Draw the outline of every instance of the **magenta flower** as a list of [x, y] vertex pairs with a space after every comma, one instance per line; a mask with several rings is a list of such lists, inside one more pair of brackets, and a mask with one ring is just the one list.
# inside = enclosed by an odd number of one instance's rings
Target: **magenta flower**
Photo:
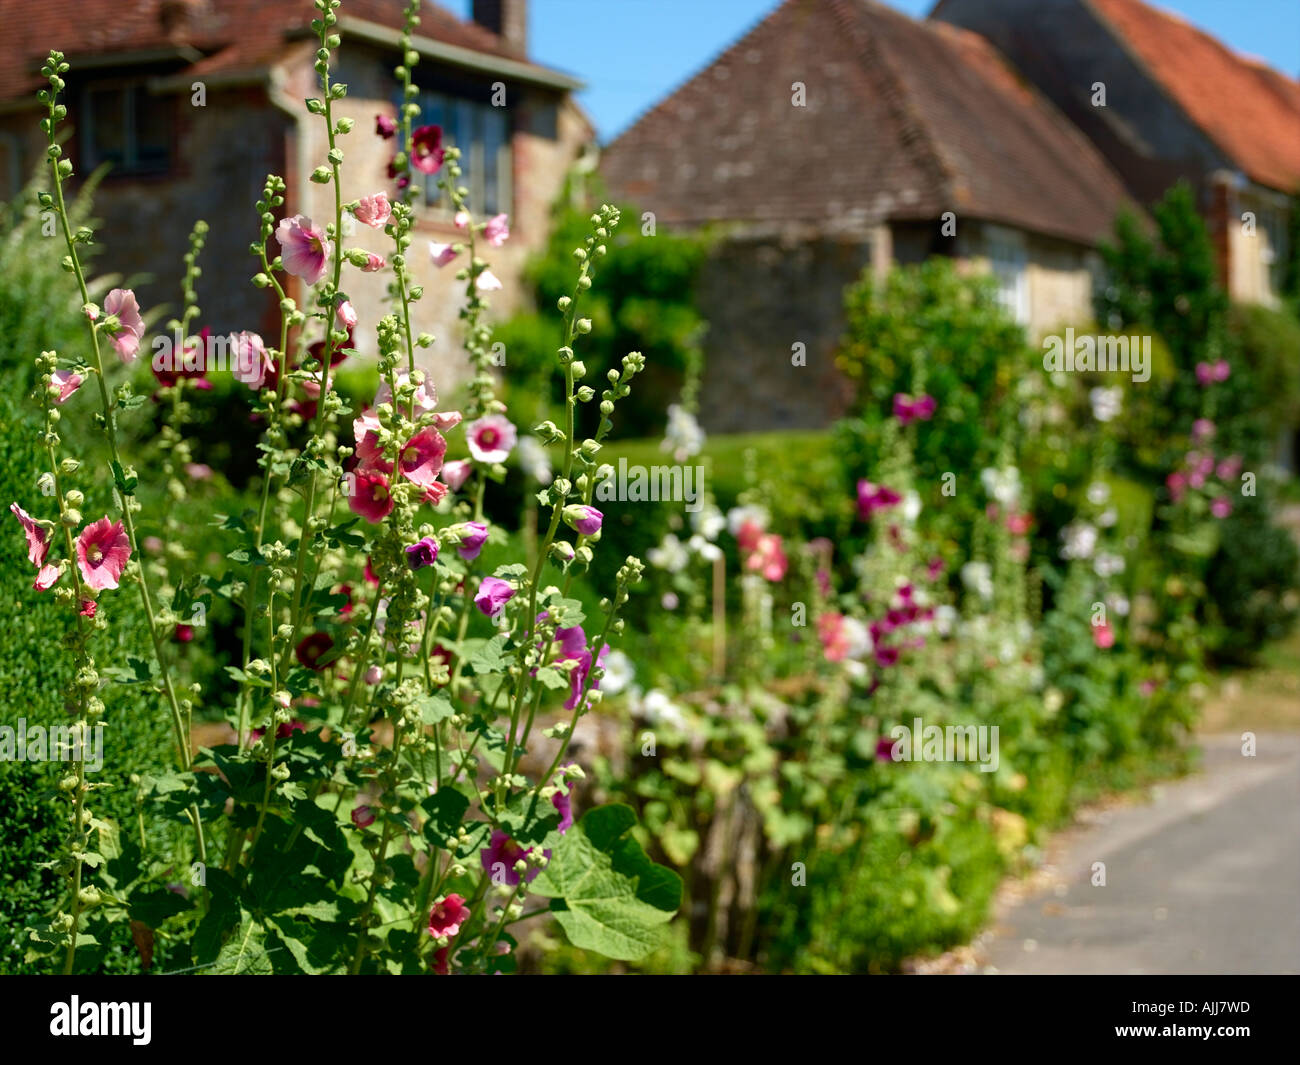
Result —
[[349, 496], [349, 508], [370, 523], [377, 524], [392, 512], [394, 504], [388, 479], [383, 472], [375, 469], [358, 468], [352, 475], [352, 491]]
[[603, 521], [603, 514], [593, 506], [575, 504], [564, 507], [562, 514], [564, 521], [572, 528], [582, 535], [591, 536], [599, 532]]
[[474, 561], [478, 556], [488, 537], [488, 527], [485, 523], [473, 521], [466, 523], [467, 532], [463, 533], [457, 547], [457, 552], [460, 558], [465, 561]]
[[10, 511], [19, 519], [27, 540], [29, 561], [38, 568], [43, 567], [50, 548], [49, 531], [35, 522], [28, 513], [16, 503], [11, 503]]
[[471, 456], [480, 463], [499, 463], [504, 462], [515, 445], [517, 438], [516, 427], [501, 414], [489, 414], [466, 425], [466, 435]]
[[361, 197], [353, 211], [354, 216], [359, 222], [376, 229], [382, 228], [390, 220], [392, 209], [385, 192], [381, 191], [369, 196]]
[[113, 522], [106, 516], [83, 530], [78, 538], [76, 547], [79, 567], [86, 585], [96, 590], [113, 589], [117, 587], [131, 553], [129, 540], [121, 522]]
[[1219, 360], [1213, 364], [1203, 361], [1196, 364], [1195, 371], [1198, 382], [1202, 387], [1207, 387], [1212, 383], [1226, 381], [1230, 375], [1230, 364], [1225, 360]]
[[70, 371], [55, 370], [51, 375], [53, 384], [60, 390], [55, 402], [62, 404], [68, 400], [79, 388], [83, 382], [83, 377]]
[[1240, 455], [1234, 455], [1220, 461], [1217, 466], [1216, 472], [1218, 477], [1222, 480], [1227, 481], [1235, 479], [1241, 471], [1242, 465], [1242, 460]]
[[[592, 667], [592, 656], [587, 644], [587, 638], [581, 626], [556, 629], [556, 640], [559, 646], [559, 659], [576, 661], [577, 665], [569, 672], [570, 686], [570, 696], [564, 705], [564, 709], [571, 710], [577, 706], [584, 693], [585, 686]], [[603, 644], [597, 663], [602, 666], [610, 650], [609, 644]], [[598, 690], [600, 684], [596, 682], [590, 686]]]
[[122, 362], [129, 363], [135, 359], [144, 330], [144, 325], [134, 293], [128, 289], [112, 289], [105, 300], [104, 309], [110, 315], [116, 316], [120, 324], [113, 337], [112, 342]]
[[392, 117], [382, 114], [376, 114], [376, 134], [384, 139], [390, 139], [395, 135], [397, 128], [397, 123]]
[[319, 661], [334, 648], [334, 640], [325, 632], [315, 632], [302, 639], [295, 648], [295, 656], [300, 664], [307, 668], [318, 671], [326, 668]]
[[430, 242], [429, 247], [432, 260], [435, 266], [442, 268], [449, 264], [458, 256], [454, 244], [435, 242]]
[[244, 331], [232, 336], [232, 376], [246, 385], [253, 391], [260, 391], [267, 383], [268, 375], [278, 380], [277, 369], [261, 337], [256, 333]]
[[442, 479], [452, 491], [457, 491], [461, 488], [472, 472], [473, 466], [469, 460], [455, 460], [444, 464], [442, 472]]
[[367, 257], [366, 264], [360, 268], [365, 272], [376, 272], [383, 269], [386, 265], [386, 260], [380, 255], [373, 253], [366, 253]]
[[508, 216], [502, 212], [485, 222], [484, 235], [489, 244], [495, 247], [500, 247], [509, 239], [510, 233], [508, 225]]
[[398, 466], [401, 474], [414, 483], [427, 489], [432, 489], [442, 465], [447, 446], [445, 439], [432, 427], [426, 427], [415, 434], [404, 444], [399, 456]]
[[1216, 430], [1216, 426], [1211, 420], [1204, 418], [1199, 418], [1194, 421], [1192, 428], [1192, 439], [1194, 443], [1202, 443], [1206, 442], [1214, 437]]
[[567, 829], [573, 825], [574, 821], [571, 802], [571, 795], [557, 791], [551, 798], [552, 804], [560, 815], [560, 820], [556, 830], [562, 835], [566, 833]]
[[356, 805], [351, 813], [351, 819], [355, 826], [360, 829], [367, 827], [375, 821], [375, 814], [370, 806], [363, 804]]
[[36, 591], [45, 591], [57, 582], [61, 574], [60, 568], [55, 565], [45, 565], [40, 567], [33, 586]]
[[506, 581], [493, 577], [484, 577], [474, 598], [475, 604], [485, 616], [495, 619], [502, 613], [507, 602], [515, 596], [516, 590]]
[[928, 421], [933, 415], [936, 407], [935, 399], [924, 394], [914, 401], [902, 393], [896, 393], [893, 398], [893, 414], [903, 427], [916, 420]]
[[775, 534], [765, 533], [760, 535], [754, 549], [744, 561], [747, 569], [761, 573], [764, 578], [770, 582], [775, 583], [783, 580], [788, 568], [788, 559], [783, 550], [782, 537]]
[[896, 741], [888, 737], [879, 737], [876, 747], [876, 757], [877, 761], [893, 761], [893, 751]]
[[1093, 639], [1095, 646], [1099, 649], [1109, 649], [1115, 644], [1115, 634], [1108, 622], [1103, 622], [1092, 626], [1093, 632]]
[[353, 421], [354, 436], [356, 443], [356, 455], [362, 467], [369, 469], [377, 469], [386, 473], [391, 472], [391, 464], [386, 459], [379, 441], [379, 433], [381, 426], [377, 415], [369, 410], [364, 412]]
[[1210, 509], [1212, 514], [1215, 518], [1222, 519], [1226, 518], [1232, 513], [1233, 507], [1231, 500], [1227, 497], [1218, 497], [1211, 502]]
[[314, 285], [324, 276], [331, 251], [331, 245], [326, 239], [324, 231], [313, 223], [310, 218], [299, 214], [281, 220], [275, 234], [282, 249], [282, 261], [286, 271], [300, 278], [309, 285]]
[[[484, 869], [495, 882], [513, 886], [519, 883], [520, 875], [514, 868], [515, 864], [531, 853], [531, 848], [522, 847], [499, 829], [493, 831], [488, 846], [481, 854], [481, 861]], [[534, 879], [540, 870], [535, 866], [530, 866], [525, 875], [527, 881]]]
[[412, 144], [411, 165], [424, 174], [434, 174], [441, 168], [445, 154], [441, 145], [442, 137], [442, 128], [436, 125], [427, 125], [417, 128], [412, 135]]
[[865, 479], [860, 479], [857, 486], [857, 500], [859, 517], [863, 520], [870, 520], [878, 512], [897, 504], [901, 501], [901, 495], [885, 486], [878, 486]]
[[431, 537], [425, 537], [404, 549], [409, 564], [412, 570], [417, 570], [433, 564], [437, 560], [439, 550], [437, 541]]
[[471, 911], [462, 895], [452, 893], [434, 905], [431, 912], [428, 928], [431, 936], [435, 938], [456, 936], [464, 923], [469, 918]]

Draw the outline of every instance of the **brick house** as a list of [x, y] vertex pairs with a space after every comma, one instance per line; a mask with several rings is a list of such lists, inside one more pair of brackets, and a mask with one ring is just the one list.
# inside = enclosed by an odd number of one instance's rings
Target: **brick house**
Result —
[[[1002, 300], [1035, 336], [1090, 319], [1097, 241], [1108, 233], [1126, 190], [1098, 151], [1050, 102], [1022, 82], [987, 41], [973, 33], [938, 22], [918, 22], [870, 0], [785, 0], [774, 12], [620, 136], [604, 153], [601, 168], [614, 193], [655, 214], [658, 225], [713, 228], [721, 236], [702, 273], [700, 299], [708, 330], [702, 419], [714, 431], [821, 427], [841, 415], [852, 395], [832, 362], [843, 327], [842, 290], [869, 265], [877, 272], [942, 253], [997, 274]], [[791, 368], [795, 343], [805, 344], [807, 367]]]
[[[220, 333], [249, 328], [278, 333], [275, 305], [248, 283], [257, 262], [247, 251], [258, 230], [254, 207], [267, 173], [279, 173], [287, 182], [286, 210], [324, 222], [333, 218], [333, 189], [308, 181], [327, 153], [323, 120], [306, 112], [303, 99], [317, 94], [312, 0], [48, 0], [9, 20], [0, 46], [0, 199], [11, 197], [43, 161], [45, 147], [35, 93], [42, 83], [38, 70], [49, 47], [61, 49], [72, 65], [67, 98], [72, 136], [66, 148], [82, 176], [106, 161], [112, 165], [96, 194], [100, 269], [128, 276], [151, 270], [160, 278], [136, 285], [143, 307], [176, 301], [185, 238], [197, 217], [210, 223], [199, 294], [204, 321]], [[443, 125], [446, 142], [460, 146], [476, 213], [507, 211], [513, 237], [489, 257], [505, 288], [493, 300], [495, 313], [508, 314], [521, 299], [518, 277], [525, 255], [545, 242], [551, 206], [573, 161], [594, 142], [594, 129], [572, 96], [579, 81], [527, 59], [526, 0], [475, 0], [470, 22], [426, 1], [413, 45], [422, 58], [415, 69], [424, 121]], [[350, 89], [334, 110], [357, 124], [342, 141], [344, 201], [393, 186], [386, 172], [394, 143], [375, 136], [375, 116], [395, 114], [401, 92], [391, 72], [398, 61], [404, 0], [344, 0], [339, 28], [343, 41], [332, 76]], [[456, 314], [460, 302], [450, 270], [438, 272], [427, 254], [428, 240], [452, 240], [457, 231], [430, 180], [412, 254], [412, 271], [426, 291], [413, 325], [440, 338], [423, 356], [443, 388], [466, 375]], [[365, 325], [355, 339], [363, 353], [376, 351], [375, 321], [386, 310], [384, 275], [345, 270], [344, 283]], [[352, 245], [391, 255], [387, 236], [358, 227]], [[493, 88], [505, 86], [505, 106], [492, 106]]]
[[[976, 31], [994, 43], [1034, 85], [1066, 113], [1107, 158], [1136, 200], [1150, 205], [1179, 179], [1189, 180], [1196, 192], [1217, 248], [1221, 282], [1234, 300], [1276, 304], [1285, 260], [1289, 195], [1300, 189], [1300, 82], [1235, 52], [1178, 17], [1135, 0], [940, 0], [929, 17]], [[1105, 106], [1096, 104], [1098, 84], [1105, 87]], [[1248, 211], [1255, 219], [1253, 230], [1241, 222]]]

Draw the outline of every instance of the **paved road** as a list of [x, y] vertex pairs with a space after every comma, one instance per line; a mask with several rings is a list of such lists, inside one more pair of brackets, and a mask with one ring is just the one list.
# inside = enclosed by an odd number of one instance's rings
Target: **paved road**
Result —
[[[1192, 778], [1156, 788], [1151, 803], [1109, 810], [1084, 827], [1071, 830], [1054, 856], [1056, 882], [1000, 913], [982, 959], [994, 972], [1026, 974], [1111, 974], [1300, 973], [1300, 735], [1259, 735], [1257, 757], [1242, 758], [1239, 737], [1202, 737], [1206, 771]], [[1105, 862], [1106, 886], [1091, 886], [1092, 864]]]

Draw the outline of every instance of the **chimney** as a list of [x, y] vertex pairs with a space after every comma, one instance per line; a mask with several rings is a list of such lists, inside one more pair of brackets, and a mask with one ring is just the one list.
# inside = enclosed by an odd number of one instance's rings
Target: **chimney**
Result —
[[522, 56], [527, 55], [527, 0], [473, 0], [472, 9], [473, 21], [500, 36], [510, 48]]

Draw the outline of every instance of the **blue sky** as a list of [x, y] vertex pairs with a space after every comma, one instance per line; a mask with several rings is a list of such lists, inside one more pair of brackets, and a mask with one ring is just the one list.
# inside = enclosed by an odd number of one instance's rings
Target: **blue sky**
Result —
[[[530, 0], [530, 50], [536, 60], [571, 72], [588, 82], [580, 100], [595, 121], [602, 141], [607, 141], [699, 69], [777, 6], [777, 0]], [[1296, 0], [1165, 0], [1161, 5], [1226, 42], [1232, 49], [1261, 58], [1294, 78], [1300, 71], [1300, 2]], [[887, 0], [895, 8], [921, 18], [932, 8], [934, 0]], [[472, 0], [439, 0], [458, 14], [468, 17]]]

